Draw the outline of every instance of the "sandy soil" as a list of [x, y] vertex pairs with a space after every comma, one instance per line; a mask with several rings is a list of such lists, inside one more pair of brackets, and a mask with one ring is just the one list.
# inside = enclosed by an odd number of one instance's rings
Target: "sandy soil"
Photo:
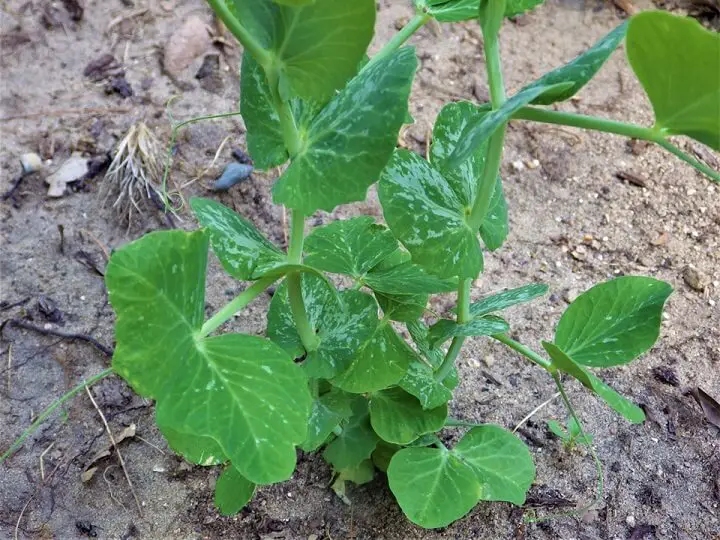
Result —
[[[153, 423], [153, 405], [137, 396], [118, 378], [109, 378], [91, 389], [115, 434], [135, 423], [138, 437], [120, 443], [143, 512], [140, 516], [115, 457], [100, 459], [95, 477], [83, 484], [81, 473], [108, 441], [98, 414], [85, 393], [68, 402], [0, 470], [0, 538], [41, 538], [273, 538], [704, 539], [720, 539], [720, 437], [688, 392], [698, 386], [720, 399], [720, 236], [720, 199], [717, 187], [663, 151], [605, 135], [513, 122], [502, 167], [512, 230], [505, 247], [487, 258], [487, 269], [474, 295], [539, 280], [551, 285], [551, 297], [507, 313], [515, 336], [531, 345], [548, 336], [568, 301], [591, 284], [622, 273], [651, 275], [674, 285], [658, 346], [632, 366], [608, 370], [603, 378], [644, 407], [649, 420], [642, 426], [630, 426], [572, 382], [568, 387], [604, 463], [605, 492], [601, 504], [584, 515], [525, 525], [522, 510], [505, 504], [480, 504], [467, 518], [442, 531], [424, 531], [406, 522], [381, 478], [350, 492], [353, 505], [347, 506], [329, 491], [330, 470], [318, 457], [300, 455], [297, 473], [289, 483], [262, 489], [253, 502], [235, 518], [221, 518], [212, 507], [212, 492], [218, 470], [190, 466], [172, 455]], [[220, 68], [208, 78], [195, 79], [202, 57], [174, 78], [161, 69], [160, 54], [171, 33], [191, 14], [211, 23], [211, 13], [201, 0], [138, 2], [86, 0], [83, 18], [74, 22], [62, 3], [8, 1], [2, 7], [0, 191], [6, 191], [18, 173], [18, 155], [38, 151], [56, 167], [75, 150], [90, 158], [105, 155], [134, 122], [144, 119], [164, 142], [170, 134], [164, 104], [173, 95], [172, 114], [179, 119], [236, 109], [239, 90], [236, 47], [219, 48]], [[113, 316], [103, 286], [104, 250], [116, 248], [166, 223], [152, 211], [129, 229], [98, 197], [101, 176], [59, 199], [48, 199], [42, 173], [25, 178], [14, 199], [0, 204], [3, 244], [0, 262], [0, 319], [27, 318], [39, 326], [89, 334], [109, 347], [113, 341]], [[5, 450], [39, 412], [67, 390], [108, 366], [110, 360], [87, 344], [6, 327], [0, 345], [0, 448]], [[549, 0], [547, 5], [504, 28], [502, 39], [507, 85], [513, 90], [578, 53], [620, 22], [624, 14], [609, 3]], [[459, 367], [463, 380], [452, 403], [454, 416], [512, 427], [555, 392], [551, 380], [510, 351], [478, 339], [465, 348]], [[427, 130], [444, 102], [456, 99], [486, 99], [479, 30], [472, 24], [423, 28], [413, 40], [422, 61], [410, 107], [417, 121], [403, 136], [410, 148], [424, 152]], [[529, 499], [547, 515], [591, 501], [597, 484], [592, 460], [581, 450], [568, 451], [546, 431], [545, 420], [564, 416], [559, 403], [553, 402], [519, 430], [535, 456], [539, 476]], [[619, 50], [593, 83], [561, 109], [650, 123], [650, 109]], [[243, 122], [238, 118], [192, 125], [179, 138], [173, 179], [187, 183], [208, 167], [224, 138], [229, 137], [217, 164], [229, 163], [231, 147], [245, 147]], [[219, 170], [217, 166], [185, 191], [218, 198], [255, 222], [273, 241], [283, 244], [282, 212], [269, 199], [272, 175], [255, 174], [252, 180], [220, 196], [207, 189]], [[106, 52], [122, 62], [134, 95], [127, 99], [82, 75], [86, 65]], [[412, 13], [402, 0], [383, 1], [379, 9], [378, 40], [380, 44]], [[210, 313], [241, 289], [213, 264], [208, 281], [207, 309]], [[261, 298], [235, 320], [234, 329], [262, 334], [268, 298]], [[315, 217], [314, 224], [360, 212], [381, 215], [373, 192], [367, 201]], [[683, 277], [689, 264], [701, 274], [703, 292], [690, 287]], [[41, 295], [53, 300], [63, 319], [43, 314], [38, 302]], [[617, 172], [631, 172], [645, 179], [645, 188], [618, 180]], [[439, 310], [450, 307], [451, 296], [436, 301]], [[192, 218], [184, 214], [183, 227], [193, 228]]]

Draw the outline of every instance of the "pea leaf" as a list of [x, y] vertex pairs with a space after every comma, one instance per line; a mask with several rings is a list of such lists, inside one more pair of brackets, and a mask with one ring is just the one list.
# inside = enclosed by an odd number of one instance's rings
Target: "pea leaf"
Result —
[[406, 324], [407, 330], [421, 355], [424, 357], [435, 370], [439, 368], [444, 359], [443, 352], [438, 348], [431, 347], [429, 329], [422, 321], [414, 321]]
[[342, 428], [342, 433], [327, 446], [323, 453], [323, 458], [337, 470], [342, 470], [354, 468], [370, 457], [380, 440], [373, 430], [370, 424], [367, 399], [357, 396], [352, 405], [353, 415]]
[[[282, 481], [290, 477], [295, 465], [295, 446], [305, 439], [311, 400], [303, 372], [283, 350], [268, 340], [248, 335], [230, 334], [208, 338], [198, 337], [204, 316], [204, 281], [207, 262], [208, 236], [206, 232], [165, 231], [150, 234], [115, 252], [108, 266], [106, 278], [110, 301], [117, 314], [116, 335], [117, 343], [112, 366], [138, 393], [156, 400], [157, 424], [180, 433], [213, 439], [242, 475], [254, 483], [264, 484]], [[258, 406], [267, 411], [261, 416], [256, 416]]]
[[413, 362], [410, 365], [406, 374], [399, 383], [400, 388], [418, 399], [423, 409], [434, 409], [446, 403], [452, 399], [452, 392], [443, 384], [435, 380], [433, 370], [427, 364], [420, 362]]
[[509, 231], [508, 214], [508, 209], [500, 178], [498, 176], [496, 183], [487, 213], [480, 228], [480, 235], [485, 245], [490, 251], [494, 251], [500, 248], [507, 237]]
[[[315, 328], [320, 341], [318, 348], [308, 353], [303, 364], [304, 369], [310, 377], [321, 378], [330, 378], [346, 370], [355, 357], [358, 351], [373, 335], [378, 325], [377, 304], [371, 296], [357, 291], [349, 290], [341, 292], [338, 302], [323, 280], [311, 274], [304, 274], [301, 283], [303, 299], [310, 323]], [[295, 326], [289, 301], [286, 282], [277, 289], [269, 306], [267, 331], [268, 337], [296, 358], [302, 357], [305, 352]]]
[[201, 225], [208, 228], [213, 249], [226, 271], [235, 278], [242, 280], [257, 279], [271, 269], [287, 262], [285, 254], [281, 251], [258, 231], [254, 225], [229, 208], [217, 202], [202, 198], [192, 198], [190, 204]]
[[547, 92], [556, 92], [567, 89], [572, 86], [572, 83], [565, 82], [557, 84], [530, 86], [523, 89], [510, 98], [498, 109], [490, 111], [483, 115], [478, 120], [471, 122], [463, 131], [457, 145], [448, 159], [448, 167], [453, 168], [461, 166], [463, 162], [476, 154], [478, 150], [501, 125], [507, 122], [516, 111], [527, 105], [541, 95]]
[[296, 6], [280, 5], [270, 0], [232, 0], [231, 6], [238, 20], [273, 57], [273, 67], [278, 68], [282, 82], [292, 93], [304, 99], [322, 101], [331, 95], [333, 91], [343, 87], [346, 81], [353, 75], [367, 48], [373, 35], [376, 9], [373, 0], [321, 0]]
[[544, 284], [531, 284], [522, 287], [511, 289], [485, 297], [474, 303], [472, 303], [469, 309], [470, 313], [473, 318], [478, 317], [502, 310], [515, 305], [528, 302], [538, 297], [546, 294], [548, 290], [548, 286]]
[[414, 4], [440, 22], [458, 22], [468, 20], [477, 19], [480, 0], [416, 0]]
[[158, 424], [158, 426], [166, 439], [170, 448], [178, 454], [182, 455], [186, 461], [204, 466], [209, 466], [216, 465], [229, 461], [222, 449], [214, 439], [197, 435], [182, 433], [170, 427]]
[[577, 363], [555, 344], [543, 341], [542, 345], [550, 356], [553, 364], [557, 369], [571, 376], [579, 381], [587, 388], [604, 400], [608, 405], [632, 423], [642, 423], [645, 419], [644, 411], [629, 400], [618, 393], [608, 385]]
[[357, 485], [362, 485], [370, 482], [374, 479], [375, 469], [372, 460], [367, 459], [355, 467], [345, 469], [337, 471], [337, 475], [330, 488], [347, 504], [351, 504], [351, 502], [346, 496], [346, 482], [349, 481]]
[[336, 427], [352, 416], [351, 406], [356, 396], [337, 389], [333, 389], [318, 398], [313, 403], [308, 423], [308, 436], [301, 446], [302, 450], [306, 452], [311, 452], [322, 446]]
[[532, 101], [533, 104], [546, 105], [566, 100], [574, 95], [591, 80], [622, 41], [627, 33], [628, 25], [627, 20], [602, 38], [590, 48], [567, 64], [547, 73], [527, 87], [546, 86], [561, 83], [572, 83], [566, 88], [560, 88], [546, 91]]
[[398, 247], [397, 242], [390, 231], [384, 226], [376, 224], [370, 216], [363, 216], [344, 220], [339, 220], [325, 226], [316, 229], [305, 239], [305, 262], [309, 265], [328, 272], [343, 274], [359, 278], [384, 259], [396, 251]]
[[520, 15], [537, 7], [542, 4], [545, 0], [506, 0], [505, 17], [514, 17]]
[[491, 425], [485, 425], [471, 429], [465, 434], [452, 451], [456, 455], [472, 467], [482, 487], [480, 496], [481, 500], [510, 502], [521, 506], [525, 501], [526, 494], [535, 478], [535, 469], [532, 457], [526, 445], [517, 437], [499, 426]]
[[444, 403], [432, 409], [424, 409], [416, 397], [397, 387], [393, 387], [375, 393], [371, 395], [369, 408], [371, 423], [374, 430], [384, 441], [402, 445], [410, 443], [426, 433], [434, 433], [443, 427], [448, 414], [447, 405]]
[[252, 498], [255, 491], [256, 485], [243, 476], [235, 467], [229, 465], [223, 471], [217, 481], [215, 487], [215, 493], [214, 497], [216, 506], [224, 516], [230, 516], [239, 512]]
[[647, 11], [631, 17], [627, 38], [627, 53], [630, 64], [648, 96], [653, 107], [656, 119], [655, 127], [668, 135], [686, 135], [715, 149], [720, 151], [720, 62], [716, 61], [720, 56], [720, 34], [705, 29], [693, 18], [676, 16], [660, 11]]
[[[330, 211], [337, 205], [365, 199], [368, 186], [374, 183], [395, 147], [397, 135], [407, 111], [407, 102], [417, 62], [413, 48], [404, 48], [364, 69], [339, 93], [333, 97], [307, 128], [306, 144], [273, 187], [273, 201], [309, 215], [320, 209]], [[341, 7], [345, 2], [337, 2]]]
[[389, 465], [390, 461], [394, 454], [402, 448], [398, 445], [391, 444], [380, 440], [378, 443], [376, 448], [373, 452], [371, 458], [374, 465], [377, 469], [383, 472], [386, 472]]
[[429, 298], [429, 294], [403, 295], [389, 295], [375, 291], [375, 297], [382, 310], [385, 317], [394, 321], [407, 322], [411, 322], [416, 320], [423, 316]]
[[636, 276], [623, 276], [594, 286], [576, 299], [563, 313], [555, 333], [555, 344], [577, 363], [593, 367], [608, 367], [628, 363], [652, 347], [659, 335], [663, 305], [673, 290], [669, 284], [652, 278]]
[[509, 332], [509, 328], [508, 323], [496, 316], [478, 317], [467, 323], [461, 324], [451, 320], [442, 319], [429, 328], [429, 342], [431, 346], [437, 348], [450, 338], [457, 336], [469, 337], [480, 336], [487, 336]]
[[415, 360], [415, 354], [412, 350], [395, 332], [388, 320], [382, 320], [376, 327], [372, 337], [356, 350], [348, 368], [332, 380], [333, 384], [346, 391], [356, 393], [362, 393], [379, 391], [399, 382], [405, 374], [411, 362]]
[[444, 449], [430, 448], [405, 448], [394, 454], [387, 469], [389, 486], [403, 511], [410, 521], [425, 528], [434, 528], [443, 527], [464, 516], [472, 509], [481, 497], [482, 491], [481, 485], [471, 467], [454, 454]]
[[361, 281], [376, 292], [401, 295], [416, 295], [428, 293], [436, 293], [451, 292], [457, 288], [457, 281], [450, 279], [442, 279], [428, 273], [419, 266], [408, 262], [382, 270], [374, 269], [366, 274]]
[[462, 278], [474, 278], [482, 270], [483, 264], [482, 254], [476, 232], [471, 229], [467, 221], [467, 202], [451, 183], [421, 157], [402, 148], [395, 152], [380, 178], [379, 195], [385, 218], [390, 228], [411, 254], [413, 261], [433, 273], [444, 278], [458, 276]]

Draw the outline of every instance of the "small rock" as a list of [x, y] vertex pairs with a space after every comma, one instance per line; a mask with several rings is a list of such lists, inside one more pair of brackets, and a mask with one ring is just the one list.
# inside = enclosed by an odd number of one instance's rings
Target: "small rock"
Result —
[[570, 288], [563, 293], [563, 300], [564, 300], [569, 304], [570, 304], [579, 296], [579, 292], [577, 289], [571, 288]]
[[533, 159], [525, 162], [525, 166], [526, 165], [528, 169], [537, 169], [540, 165], [540, 161], [537, 159]]
[[25, 175], [39, 171], [43, 168], [43, 163], [42, 159], [38, 154], [34, 153], [28, 153], [21, 155], [20, 160], [22, 168], [23, 175]]
[[165, 46], [163, 64], [166, 71], [172, 76], [177, 76], [186, 68], [198, 57], [206, 51], [212, 45], [207, 25], [203, 20], [196, 16], [191, 16], [172, 35]]
[[484, 362], [487, 367], [492, 367], [495, 363], [495, 359], [493, 355], [487, 354], [483, 359]]
[[705, 290], [705, 289], [709, 283], [709, 278], [704, 274], [702, 272], [691, 266], [687, 266], [683, 273], [683, 278], [686, 284], [694, 290], [701, 292]]
[[58, 170], [46, 178], [46, 182], [49, 186], [48, 192], [48, 196], [57, 198], [63, 196], [65, 192], [67, 184], [78, 180], [87, 174], [88, 170], [88, 160], [78, 154], [73, 154], [68, 160], [64, 162]]
[[213, 186], [213, 189], [217, 191], [224, 191], [237, 184], [248, 179], [253, 171], [252, 165], [237, 163], [234, 162], [227, 165], [222, 175], [217, 180]]
[[516, 160], [511, 163], [512, 168], [515, 172], [519, 172], [525, 169], [526, 168], [524, 163], [520, 160]]
[[634, 515], [628, 515], [626, 518], [626, 522], [629, 527], [635, 527], [636, 523], [636, 519], [635, 519]]

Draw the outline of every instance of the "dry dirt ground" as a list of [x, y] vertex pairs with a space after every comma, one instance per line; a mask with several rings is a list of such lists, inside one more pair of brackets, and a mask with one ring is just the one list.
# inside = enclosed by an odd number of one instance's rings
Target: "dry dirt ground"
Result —
[[[94, 477], [83, 484], [81, 473], [108, 441], [99, 415], [84, 392], [64, 405], [0, 470], [0, 538], [271, 538], [702, 539], [720, 539], [720, 430], [707, 422], [689, 392], [698, 386], [720, 399], [720, 190], [689, 167], [659, 150], [607, 135], [512, 122], [503, 167], [512, 230], [505, 247], [487, 258], [487, 271], [475, 287], [474, 295], [536, 281], [548, 283], [553, 295], [508, 313], [515, 337], [534, 346], [550, 334], [568, 300], [593, 283], [624, 273], [650, 275], [669, 281], [674, 287], [657, 347], [631, 366], [606, 371], [604, 378], [647, 410], [647, 423], [632, 427], [572, 382], [568, 389], [595, 441], [604, 468], [605, 496], [592, 512], [525, 525], [533, 504], [542, 516], [591, 502], [597, 485], [593, 463], [583, 450], [568, 451], [546, 431], [546, 419], [564, 417], [559, 402], [550, 403], [519, 431], [537, 460], [537, 480], [525, 511], [506, 504], [480, 504], [469, 516], [444, 530], [426, 532], [406, 522], [382, 479], [350, 491], [350, 507], [329, 491], [330, 470], [320, 459], [302, 454], [292, 481], [260, 490], [254, 501], [235, 518], [221, 518], [213, 508], [212, 493], [218, 470], [190, 466], [171, 454], [153, 422], [153, 405], [137, 396], [116, 376], [91, 389], [115, 434], [135, 423], [138, 436], [119, 443], [143, 513], [139, 514], [115, 456], [100, 460]], [[18, 155], [37, 151], [56, 168], [75, 150], [90, 158], [105, 155], [134, 122], [144, 119], [164, 143], [170, 134], [165, 102], [177, 95], [171, 107], [176, 119], [234, 110], [238, 102], [237, 48], [218, 44], [219, 68], [202, 80], [195, 79], [202, 57], [172, 79], [161, 68], [159, 56], [170, 35], [192, 14], [211, 24], [211, 13], [201, 0], [87, 0], [80, 21], [65, 9], [73, 2], [2, 2], [0, 192], [8, 188], [19, 171]], [[102, 175], [58, 199], [48, 199], [42, 172], [25, 178], [13, 199], [0, 204], [2, 238], [0, 319], [23, 318], [43, 327], [90, 334], [107, 346], [113, 345], [113, 316], [103, 286], [104, 250], [113, 249], [166, 224], [153, 210], [129, 229], [98, 197]], [[8, 326], [0, 343], [0, 449], [5, 450], [39, 412], [74, 385], [109, 366], [109, 359], [86, 343], [50, 337]], [[502, 40], [507, 86], [513, 90], [574, 56], [619, 23], [625, 14], [608, 2], [549, 0], [546, 5], [503, 29]], [[476, 339], [464, 351], [459, 366], [463, 380], [451, 405], [455, 417], [512, 427], [555, 392], [550, 378], [501, 346]], [[428, 128], [445, 101], [484, 98], [481, 42], [475, 24], [423, 28], [413, 39], [421, 59], [410, 108], [417, 121], [403, 136], [409, 147], [424, 152]], [[595, 81], [562, 109], [649, 124], [652, 113], [621, 52], [617, 52]], [[244, 148], [244, 127], [239, 118], [193, 125], [179, 137], [173, 179], [179, 184], [198, 178], [228, 135], [217, 164], [230, 162], [230, 148]], [[262, 174], [220, 196], [207, 188], [220, 169], [216, 166], [185, 191], [217, 198], [253, 220], [274, 242], [284, 243], [282, 213], [268, 197], [273, 176]], [[109, 52], [123, 65], [133, 96], [105, 92], [106, 81], [94, 82], [83, 75], [86, 64]], [[412, 12], [403, 0], [380, 2], [377, 43], [382, 43]], [[212, 312], [242, 289], [213, 265], [208, 281], [207, 312]], [[235, 319], [235, 329], [262, 334], [266, 296]], [[366, 202], [314, 217], [314, 224], [360, 212], [381, 215], [373, 192]], [[683, 277], [689, 264], [699, 272], [704, 291], [691, 288]], [[644, 179], [645, 188], [617, 179], [617, 172], [630, 172]], [[436, 310], [450, 307], [452, 296], [438, 300]], [[182, 227], [193, 228], [193, 218], [183, 213]], [[41, 301], [41, 295], [53, 301], [60, 315]]]

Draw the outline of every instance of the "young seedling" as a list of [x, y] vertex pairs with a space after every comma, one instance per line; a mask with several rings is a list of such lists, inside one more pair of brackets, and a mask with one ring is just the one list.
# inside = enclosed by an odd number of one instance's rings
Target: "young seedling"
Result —
[[[575, 379], [631, 423], [643, 422], [644, 411], [600, 380], [595, 370], [626, 364], [650, 349], [658, 337], [663, 306], [672, 287], [650, 277], [624, 276], [596, 285], [578, 297], [560, 317], [553, 341], [541, 343], [544, 354], [512, 339], [502, 310], [546, 295], [547, 285], [533, 284], [489, 294], [471, 303], [471, 286], [483, 269], [485, 256], [502, 245], [508, 233], [508, 209], [499, 174], [507, 122], [518, 119], [600, 130], [657, 143], [717, 181], [720, 175], [672, 145], [669, 136], [683, 135], [720, 150], [720, 63], [720, 39], [692, 20], [659, 12], [644, 12], [625, 22], [573, 61], [550, 72], [508, 98], [504, 89], [498, 37], [504, 19], [540, 5], [540, 0], [415, 0], [416, 14], [374, 57], [365, 55], [375, 27], [375, 0], [209, 0], [210, 5], [244, 47], [240, 110], [247, 128], [247, 144], [257, 169], [285, 167], [272, 189], [273, 201], [289, 209], [291, 226], [287, 251], [272, 243], [244, 218], [213, 200], [195, 199], [190, 203], [202, 227], [196, 231], [156, 231], [114, 252], [105, 274], [110, 300], [117, 316], [113, 369], [139, 393], [156, 401], [156, 422], [172, 448], [189, 461], [206, 466], [223, 465], [214, 498], [222, 514], [236, 513], [251, 499], [256, 487], [288, 480], [294, 472], [297, 450], [320, 452], [336, 473], [335, 490], [344, 496], [345, 482], [368, 483], [378, 470], [385, 472], [391, 490], [408, 519], [424, 528], [443, 527], [467, 514], [481, 501], [506, 501], [521, 506], [536, 475], [532, 457], [524, 443], [504, 427], [450, 418], [448, 405], [459, 382], [455, 362], [466, 339], [482, 336], [503, 343], [552, 376], [573, 419], [566, 436], [578, 440], [583, 431], [561, 383], [561, 374]], [[408, 119], [408, 99], [417, 64], [414, 48], [403, 45], [415, 31], [433, 19], [442, 23], [478, 19], [483, 35], [490, 104], [448, 103], [436, 118], [428, 158], [395, 147], [399, 130]], [[653, 105], [656, 122], [651, 128], [556, 111], [547, 106], [573, 97], [624, 40], [630, 63]], [[210, 246], [230, 276], [249, 283], [243, 292], [206, 321], [204, 314], [205, 273]], [[334, 222], [305, 233], [305, 217], [365, 198], [368, 188], [376, 182], [385, 225], [366, 215]], [[216, 332], [233, 316], [278, 281], [268, 313], [266, 337]], [[426, 324], [429, 295], [457, 292], [456, 316]], [[471, 427], [451, 448], [439, 437], [444, 430]], [[354, 285], [339, 291], [328, 275], [342, 275]], [[405, 342], [398, 327], [404, 326], [412, 342]]]
[[567, 419], [566, 427], [554, 420], [550, 420], [547, 422], [547, 426], [550, 431], [562, 441], [566, 448], [571, 449], [577, 444], [585, 446], [589, 446], [592, 444], [593, 436], [589, 434], [582, 433], [581, 427], [575, 419], [571, 417]]

